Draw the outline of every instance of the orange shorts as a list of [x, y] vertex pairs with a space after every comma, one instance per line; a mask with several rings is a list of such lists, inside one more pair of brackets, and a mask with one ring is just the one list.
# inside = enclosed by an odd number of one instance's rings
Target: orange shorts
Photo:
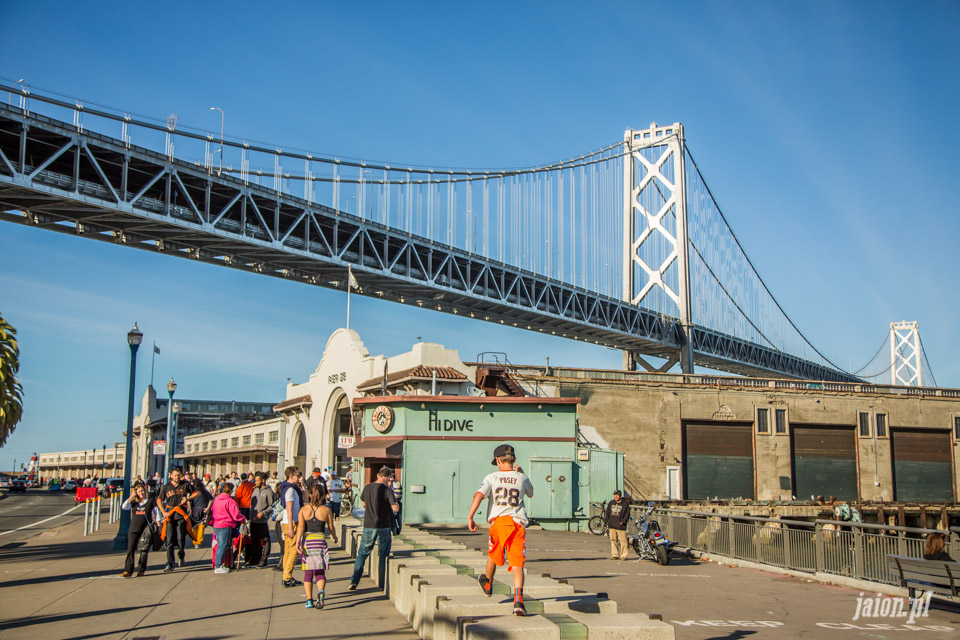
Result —
[[488, 555], [497, 566], [502, 566], [509, 561], [509, 571], [514, 567], [523, 568], [525, 561], [525, 528], [517, 523], [509, 516], [501, 516], [494, 520], [489, 529]]

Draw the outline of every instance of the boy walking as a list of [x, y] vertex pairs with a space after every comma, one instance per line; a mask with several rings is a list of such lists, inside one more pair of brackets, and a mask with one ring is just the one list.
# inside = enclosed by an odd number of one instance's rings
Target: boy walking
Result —
[[474, 520], [474, 516], [483, 500], [488, 499], [487, 520], [490, 524], [487, 561], [485, 571], [478, 579], [481, 589], [486, 596], [491, 597], [493, 590], [493, 578], [497, 567], [509, 562], [508, 571], [513, 572], [514, 592], [514, 614], [520, 616], [526, 615], [523, 599], [525, 552], [525, 530], [528, 520], [525, 510], [524, 497], [534, 497], [533, 484], [516, 463], [516, 451], [511, 445], [503, 444], [495, 449], [492, 464], [498, 467], [497, 471], [487, 475], [473, 498], [468, 517], [468, 526], [471, 532], [476, 532], [478, 528]]

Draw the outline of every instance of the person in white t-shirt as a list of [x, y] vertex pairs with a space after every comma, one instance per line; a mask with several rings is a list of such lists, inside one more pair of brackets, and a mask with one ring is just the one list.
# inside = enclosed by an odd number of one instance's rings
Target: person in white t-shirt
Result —
[[345, 487], [343, 481], [339, 478], [335, 472], [331, 471], [329, 480], [327, 484], [328, 485], [330, 500], [330, 507], [335, 519], [339, 518], [343, 492]]
[[301, 479], [301, 473], [295, 466], [285, 468], [285, 482], [281, 484], [283, 495], [281, 499], [284, 509], [281, 524], [281, 529], [283, 533], [283, 548], [282, 565], [283, 575], [282, 584], [286, 587], [291, 587], [299, 584], [293, 578], [293, 572], [298, 554], [297, 545], [295, 541], [300, 507], [302, 506], [302, 496], [297, 488]]
[[497, 567], [509, 562], [508, 571], [513, 572], [514, 590], [514, 614], [520, 616], [526, 615], [523, 599], [525, 552], [525, 530], [528, 520], [523, 497], [534, 497], [533, 484], [516, 463], [516, 451], [510, 444], [502, 444], [495, 449], [492, 464], [498, 466], [498, 471], [488, 474], [475, 494], [467, 517], [469, 530], [475, 533], [478, 529], [474, 517], [482, 501], [488, 498], [487, 520], [490, 524], [489, 532], [488, 553], [485, 572], [477, 578], [483, 593], [489, 597], [492, 595], [493, 579]]

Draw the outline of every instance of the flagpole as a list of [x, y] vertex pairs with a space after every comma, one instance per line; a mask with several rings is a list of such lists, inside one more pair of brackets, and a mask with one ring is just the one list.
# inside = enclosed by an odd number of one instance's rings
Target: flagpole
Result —
[[353, 277], [352, 274], [352, 269], [349, 265], [348, 268], [347, 307], [346, 329], [349, 330], [350, 320], [350, 297], [352, 286]]

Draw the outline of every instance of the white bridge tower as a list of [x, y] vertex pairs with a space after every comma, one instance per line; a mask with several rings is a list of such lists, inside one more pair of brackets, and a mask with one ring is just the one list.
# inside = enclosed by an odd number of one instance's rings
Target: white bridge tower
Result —
[[690, 330], [692, 326], [684, 144], [683, 127], [679, 122], [664, 127], [652, 122], [648, 130], [626, 130], [624, 140], [623, 299], [629, 303], [680, 318], [682, 331], [680, 351], [657, 369], [635, 353], [624, 351], [624, 368], [633, 370], [637, 364], [650, 371], [666, 371], [679, 361], [683, 373], [693, 373], [694, 369]]
[[923, 386], [922, 361], [918, 322], [910, 322], [904, 321], [890, 323], [891, 371], [892, 380], [891, 384], [903, 386]]

